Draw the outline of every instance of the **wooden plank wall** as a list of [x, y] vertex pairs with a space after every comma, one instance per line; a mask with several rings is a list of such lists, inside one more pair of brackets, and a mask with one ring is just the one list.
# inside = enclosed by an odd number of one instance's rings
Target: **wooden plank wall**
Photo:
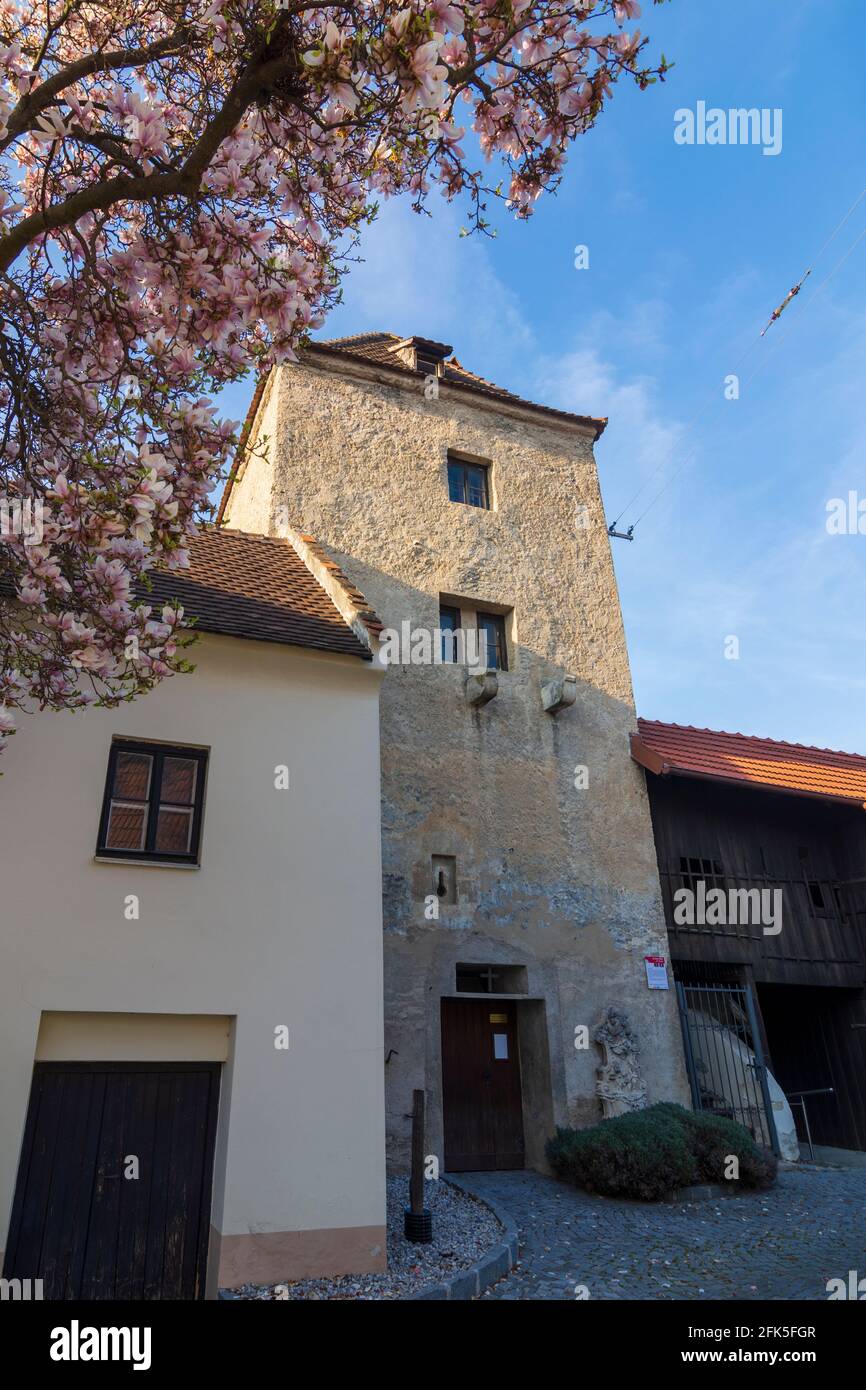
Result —
[[[819, 801], [733, 787], [698, 779], [660, 778], [648, 773], [647, 778], [672, 958], [679, 977], [750, 982], [757, 992], [760, 1027], [771, 1070], [786, 1092], [833, 1087], [833, 1095], [806, 1097], [814, 1143], [866, 1151], [866, 811]], [[727, 887], [780, 887], [783, 891], [782, 932], [777, 936], [764, 936], [760, 926], [677, 926], [673, 920], [673, 894], [681, 885], [681, 856], [719, 861]], [[839, 906], [823, 915], [814, 909], [809, 881], [822, 883], [826, 900]]]
[[[866, 883], [851, 883], [858, 878], [866, 879], [866, 812], [819, 801], [733, 787], [707, 780], [657, 777], [647, 774], [660, 875], [672, 955], [687, 960], [751, 965], [756, 982], [862, 987], [866, 982]], [[716, 926], [677, 926], [673, 919], [673, 894], [681, 885], [680, 856], [718, 860], [727, 887], [782, 889], [782, 932], [765, 936], [760, 925]], [[809, 883], [818, 881], [829, 909], [823, 914], [813, 906]]]

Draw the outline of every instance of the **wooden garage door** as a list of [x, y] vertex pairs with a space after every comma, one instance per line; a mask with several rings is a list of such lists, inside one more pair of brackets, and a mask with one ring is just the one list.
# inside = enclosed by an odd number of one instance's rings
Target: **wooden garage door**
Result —
[[444, 1154], [447, 1172], [519, 1169], [524, 1166], [524, 1141], [520, 1069], [515, 1003], [491, 997], [490, 1002], [445, 998], [441, 999]]
[[37, 1063], [35, 1067], [4, 1267], [5, 1278], [42, 1278], [45, 1299], [198, 1299], [204, 1296], [214, 1148], [220, 1077], [219, 1063], [124, 1063]]

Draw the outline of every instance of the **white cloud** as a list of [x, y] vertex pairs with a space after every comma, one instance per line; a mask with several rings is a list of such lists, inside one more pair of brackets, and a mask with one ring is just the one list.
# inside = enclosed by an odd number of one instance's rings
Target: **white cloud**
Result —
[[516, 294], [508, 288], [493, 269], [492, 243], [481, 236], [459, 237], [461, 221], [457, 206], [433, 199], [429, 216], [414, 214], [404, 200], [385, 203], [375, 225], [363, 232], [361, 248], [363, 263], [352, 265], [344, 281], [344, 304], [330, 316], [324, 332], [331, 337], [373, 329], [425, 336], [451, 343], [459, 359], [471, 369], [491, 378], [508, 370], [515, 354], [531, 349], [533, 339]]
[[[663, 331], [645, 338], [644, 351], [638, 350], [643, 325], [665, 323], [648, 304], [633, 304], [623, 320], [607, 312], [587, 323], [573, 348], [538, 361], [525, 393], [565, 409], [611, 417], [596, 450], [609, 519], [613, 519], [642, 484], [647, 484], [619, 526], [633, 522], [669, 479], [674, 479], [637, 530], [634, 543], [612, 542], [625, 619], [638, 710], [653, 717], [852, 749], [866, 746], [851, 709], [852, 697], [866, 686], [866, 635], [842, 596], [865, 590], [866, 537], [829, 537], [825, 529], [825, 500], [862, 480], [866, 425], [862, 394], [864, 348], [849, 341], [814, 368], [807, 353], [784, 354], [743, 409], [721, 403], [692, 419], [689, 398], [675, 417], [669, 412], [670, 382], [662, 367], [667, 354]], [[725, 638], [739, 637], [740, 660], [725, 660]], [[825, 452], [811, 456], [809, 440], [820, 437]], [[822, 339], [833, 341], [829, 323], [819, 325]], [[637, 374], [614, 363], [639, 362]]]
[[[559, 356], [546, 358], [535, 365], [535, 379], [527, 389], [532, 398], [574, 413], [607, 416], [610, 423], [596, 448], [607, 504], [622, 507], [641, 485], [648, 484], [642, 498], [644, 505], [662, 484], [673, 463], [685, 449], [683, 424], [665, 418], [656, 400], [656, 388], [652, 377], [642, 376], [630, 379], [621, 377], [611, 362], [594, 347], [583, 347]], [[586, 337], [597, 337], [591, 328]]]

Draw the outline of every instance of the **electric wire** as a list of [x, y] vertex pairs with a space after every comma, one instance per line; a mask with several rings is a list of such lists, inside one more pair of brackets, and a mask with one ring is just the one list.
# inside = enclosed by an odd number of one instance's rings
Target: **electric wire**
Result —
[[[803, 307], [803, 312], [820, 294], [833, 276], [847, 260], [866, 235], [866, 228], [858, 236], [855, 241], [806, 301]], [[695, 445], [687, 456], [632, 525], [632, 530], [647, 514], [676, 478], [684, 469], [698, 451], [698, 445]], [[774, 343], [770, 350], [743, 384], [743, 390], [753, 381], [772, 355], [795, 330], [802, 314], [791, 325]]]
[[[864, 188], [832, 231], [827, 237], [799, 282], [800, 287], [811, 273], [815, 265], [846, 224], [866, 195]], [[629, 529], [630, 534], [698, 452], [699, 447], [696, 443], [662, 487], [654, 496]], [[614, 529], [653, 480], [670, 462], [674, 455], [669, 453], [656, 467], [642, 483], [608, 528], [609, 532]], [[817, 298], [832, 277], [851, 255], [866, 234], [865, 228], [848, 250], [804, 303], [803, 312]], [[766, 362], [787, 338], [795, 325], [793, 323], [787, 331], [776, 337], [770, 350], [744, 383], [744, 388], [750, 384]], [[733, 365], [734, 374], [762, 339], [775, 320], [771, 319], [766, 328], [753, 339]], [[708, 397], [706, 404], [700, 407], [686, 424], [684, 434], [688, 433], [703, 416], [717, 398], [715, 389]]]

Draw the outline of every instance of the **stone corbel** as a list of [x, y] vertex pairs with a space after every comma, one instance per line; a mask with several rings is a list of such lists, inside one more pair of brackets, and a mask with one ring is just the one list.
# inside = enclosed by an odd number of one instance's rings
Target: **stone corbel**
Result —
[[486, 704], [495, 697], [498, 691], [498, 678], [495, 670], [489, 670], [468, 675], [465, 688], [467, 702], [476, 707], [480, 707]]
[[557, 714], [560, 710], [574, 704], [576, 697], [576, 677], [572, 675], [566, 675], [561, 678], [543, 682], [541, 686], [542, 701], [545, 711], [553, 715]]

